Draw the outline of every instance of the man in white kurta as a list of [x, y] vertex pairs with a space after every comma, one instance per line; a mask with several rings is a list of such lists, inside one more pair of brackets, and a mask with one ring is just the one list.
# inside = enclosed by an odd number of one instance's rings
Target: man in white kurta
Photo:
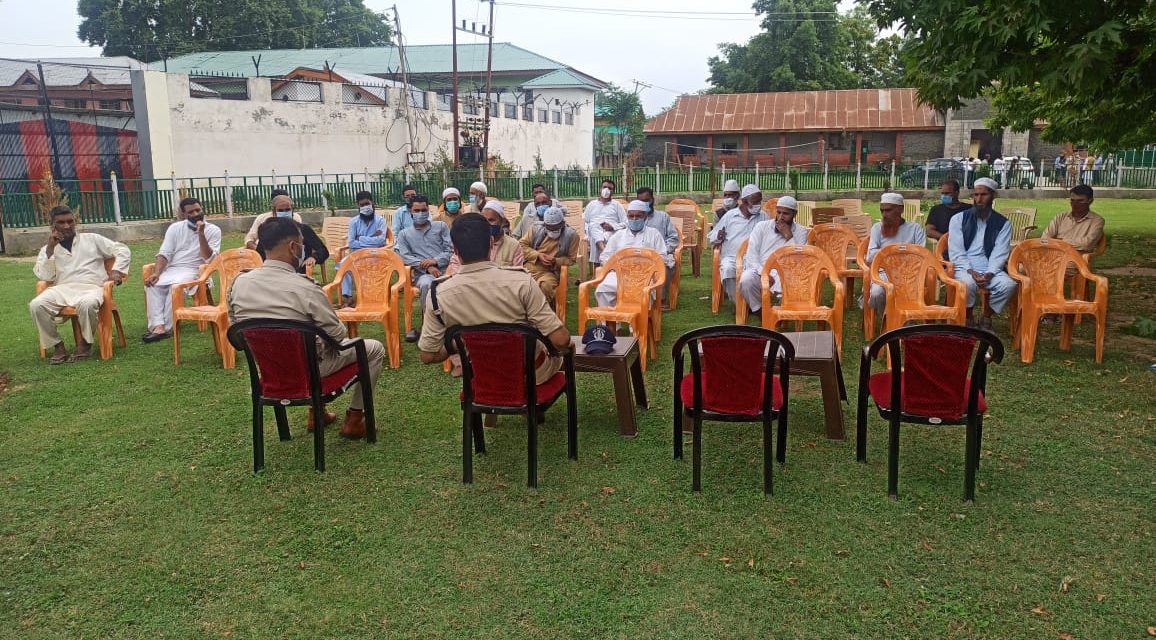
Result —
[[[750, 310], [755, 313], [761, 310], [762, 298], [761, 277], [763, 266], [772, 253], [782, 247], [790, 245], [803, 245], [807, 243], [809, 229], [795, 222], [797, 211], [797, 200], [791, 196], [783, 196], [778, 199], [775, 219], [762, 222], [757, 224], [748, 239], [748, 248], [744, 257], [743, 268], [739, 283], [739, 288]], [[770, 275], [772, 292], [781, 293], [778, 271], [773, 269]]]
[[[131, 253], [127, 245], [107, 239], [99, 234], [76, 233], [77, 217], [67, 206], [58, 206], [50, 213], [52, 230], [46, 245], [40, 250], [34, 269], [37, 278], [55, 283], [29, 303], [30, 312], [39, 332], [41, 346], [54, 350], [51, 362], [55, 364], [87, 358], [90, 354], [100, 307], [103, 301], [103, 284], [108, 281], [121, 283], [129, 270]], [[58, 313], [67, 305], [75, 308], [81, 332], [81, 340], [71, 360], [59, 335], [55, 319]], [[111, 273], [105, 270], [105, 259], [115, 259]]]
[[602, 254], [606, 244], [612, 235], [626, 227], [626, 212], [618, 202], [612, 200], [615, 183], [608, 179], [603, 181], [599, 197], [588, 204], [584, 211], [583, 217], [589, 248], [589, 254], [593, 261]]
[[[661, 233], [654, 228], [646, 224], [649, 211], [649, 204], [638, 199], [630, 203], [626, 221], [626, 228], [614, 234], [607, 242], [599, 261], [604, 265], [617, 251], [628, 248], [642, 248], [651, 249], [661, 255], [668, 271], [674, 264], [674, 256], [668, 252], [666, 243]], [[595, 295], [599, 306], [608, 307], [616, 305], [617, 274], [611, 271], [596, 288]]]
[[[991, 178], [982, 178], [975, 181], [972, 191], [973, 207], [953, 217], [949, 227], [948, 254], [955, 269], [954, 277], [964, 283], [968, 292], [967, 320], [969, 325], [978, 324], [979, 328], [991, 329], [991, 313], [1001, 313], [1015, 292], [1018, 284], [1005, 272], [1010, 252], [1012, 226], [1006, 218], [993, 209], [997, 186]], [[983, 309], [983, 316], [976, 324], [973, 311], [978, 287], [989, 291], [990, 309]]]
[[[894, 244], [912, 244], [923, 248], [926, 243], [926, 231], [922, 225], [904, 220], [903, 215], [904, 199], [899, 193], [884, 193], [881, 197], [880, 209], [882, 216], [881, 221], [874, 224], [871, 230], [866, 258], [869, 266], [882, 247]], [[885, 312], [886, 304], [885, 290], [881, 285], [871, 283], [868, 301], [880, 316]], [[886, 275], [880, 270], [877, 276], [886, 281]]]
[[729, 299], [734, 300], [736, 293], [736, 265], [737, 253], [742, 244], [751, 234], [758, 223], [769, 220], [767, 214], [761, 210], [762, 194], [758, 187], [752, 184], [742, 187], [740, 205], [726, 214], [717, 222], [709, 235], [710, 244], [714, 247], [720, 247], [720, 275], [724, 291]]
[[142, 336], [143, 342], [154, 342], [171, 336], [172, 324], [172, 285], [192, 281], [198, 277], [201, 267], [209, 262], [219, 253], [221, 244], [221, 229], [215, 225], [205, 222], [201, 203], [194, 198], [186, 198], [181, 201], [180, 206], [184, 219], [171, 224], [166, 231], [164, 239], [156, 257], [154, 272], [145, 283], [145, 291], [148, 304], [148, 324], [150, 331]]

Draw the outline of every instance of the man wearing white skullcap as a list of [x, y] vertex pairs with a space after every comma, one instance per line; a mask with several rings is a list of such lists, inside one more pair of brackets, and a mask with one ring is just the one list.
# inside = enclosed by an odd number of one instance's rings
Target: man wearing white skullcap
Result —
[[[750, 310], [755, 313], [761, 310], [762, 298], [761, 277], [763, 266], [772, 253], [782, 247], [790, 245], [803, 245], [807, 243], [808, 228], [795, 222], [798, 204], [794, 197], [786, 195], [779, 198], [776, 205], [776, 217], [757, 224], [749, 237], [748, 248], [743, 261], [741, 277], [739, 283], [740, 291]], [[777, 270], [773, 270], [769, 273], [772, 293], [781, 294], [781, 286]]]
[[[1007, 219], [992, 208], [997, 194], [997, 183], [987, 177], [976, 180], [972, 189], [973, 207], [952, 218], [949, 226], [948, 249], [949, 259], [955, 267], [955, 277], [966, 285], [968, 291], [967, 312], [968, 325], [991, 330], [991, 313], [1001, 313], [1014, 294], [1017, 285], [1006, 272], [1007, 262], [1010, 252], [1012, 228]], [[989, 307], [983, 309], [983, 317], [977, 323], [973, 309], [978, 289], [985, 289], [989, 295]]]
[[[483, 207], [481, 214], [490, 225], [490, 249], [489, 260], [501, 268], [520, 267], [524, 264], [524, 255], [519, 241], [505, 233], [505, 227], [509, 224], [506, 218], [503, 204], [496, 199], [489, 199]], [[447, 277], [454, 275], [460, 270], [462, 265], [460, 257], [455, 251], [446, 270]]]
[[[885, 193], [881, 196], [880, 209], [882, 216], [880, 222], [875, 223], [871, 229], [866, 259], [869, 266], [878, 252], [885, 246], [895, 244], [909, 244], [925, 248], [926, 240], [926, 232], [923, 226], [917, 223], [907, 221], [903, 218], [904, 198], [898, 193]], [[886, 292], [880, 284], [871, 283], [867, 303], [874, 307], [879, 318], [883, 316], [886, 306]], [[880, 270], [878, 276], [881, 280], [887, 281], [887, 275]], [[860, 297], [860, 307], [864, 303]]]
[[405, 204], [396, 208], [392, 217], [391, 228], [394, 239], [402, 230], [413, 226], [413, 218], [409, 210], [409, 206], [412, 198], [418, 193], [416, 189], [413, 185], [407, 184], [402, 188], [402, 197]]
[[590, 261], [596, 264], [608, 241], [612, 235], [626, 226], [626, 212], [619, 203], [612, 199], [616, 186], [614, 181], [608, 178], [603, 180], [598, 198], [592, 201], [586, 206], [583, 216], [589, 249]]
[[723, 288], [728, 298], [734, 301], [736, 293], [736, 258], [738, 250], [742, 244], [751, 234], [758, 223], [769, 220], [768, 215], [762, 211], [762, 194], [758, 187], [749, 183], [743, 187], [740, 193], [741, 197], [739, 206], [726, 214], [717, 222], [709, 236], [712, 246], [720, 251], [720, 267], [718, 275], [721, 279]]
[[528, 231], [521, 237], [520, 241], [525, 261], [524, 266], [538, 284], [551, 306], [553, 307], [562, 267], [574, 264], [580, 245], [580, 239], [576, 230], [569, 227], [565, 221], [565, 210], [559, 205], [548, 206], [541, 221], [534, 222], [527, 227]]
[[446, 187], [442, 193], [442, 205], [436, 218], [451, 225], [463, 211], [460, 192], [456, 187]]
[[488, 200], [488, 188], [486, 184], [480, 181], [475, 181], [470, 185], [468, 195], [469, 204], [462, 213], [480, 213]]
[[543, 186], [541, 189], [535, 189], [531, 200], [523, 210], [522, 214], [515, 223], [511, 235], [516, 239], [520, 239], [532, 228], [534, 223], [543, 221], [545, 213], [550, 207], [558, 207], [562, 205], [556, 200], [552, 199]]
[[[628, 207], [626, 228], [615, 233], [608, 241], [599, 260], [604, 265], [617, 251], [628, 248], [641, 248], [652, 249], [662, 256], [668, 271], [674, 264], [674, 258], [667, 250], [665, 240], [659, 232], [646, 224], [650, 208], [649, 204], [640, 200], [633, 200]], [[596, 287], [595, 296], [599, 306], [606, 307], [614, 306], [616, 300], [617, 274], [612, 272], [605, 275], [605, 279]]]
[[726, 181], [723, 187], [723, 206], [715, 210], [716, 220], [720, 219], [729, 211], [737, 207], [740, 194], [740, 188], [738, 183], [734, 178]]

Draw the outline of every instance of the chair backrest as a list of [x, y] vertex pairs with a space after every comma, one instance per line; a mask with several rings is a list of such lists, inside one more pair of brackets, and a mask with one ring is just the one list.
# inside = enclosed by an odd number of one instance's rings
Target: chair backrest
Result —
[[928, 275], [929, 270], [939, 273], [945, 278], [947, 277], [941, 260], [937, 260], [925, 246], [901, 243], [885, 246], [877, 252], [870, 267], [871, 274], [881, 270], [885, 273], [888, 282], [894, 286], [892, 293], [897, 301], [902, 301], [913, 306], [923, 306], [928, 285], [935, 286], [935, 280], [929, 280]]
[[301, 321], [257, 318], [234, 323], [227, 331], [228, 338], [233, 347], [244, 352], [248, 361], [252, 391], [255, 396], [271, 399], [297, 400], [321, 395], [319, 367], [317, 353], [318, 340], [336, 348], [337, 342], [315, 325]]
[[213, 261], [206, 265], [204, 273], [216, 272], [220, 281], [221, 307], [226, 304], [226, 294], [230, 289], [232, 283], [243, 271], [260, 267], [263, 262], [257, 251], [244, 248], [237, 248], [221, 252]]
[[993, 332], [956, 325], [913, 325], [886, 332], [874, 340], [865, 353], [865, 359], [874, 359], [884, 347], [888, 349], [892, 369], [891, 406], [907, 414], [953, 420], [978, 410], [978, 394], [986, 388], [987, 355], [995, 362], [1001, 362], [1004, 352], [1003, 344]]
[[1030, 287], [1025, 287], [1022, 293], [1026, 293], [1034, 299], [1044, 297], [1063, 297], [1065, 279], [1068, 265], [1086, 266], [1084, 259], [1070, 244], [1062, 240], [1038, 238], [1024, 241], [1013, 247], [1008, 263], [1008, 271], [1014, 270], [1030, 279]]
[[347, 245], [348, 237], [348, 231], [351, 221], [351, 217], [339, 216], [331, 216], [323, 219], [322, 226], [321, 237], [326, 247], [331, 253], [335, 253], [338, 249]]
[[340, 271], [335, 276], [335, 281], [341, 280], [346, 272], [351, 274], [358, 304], [387, 304], [390, 300], [390, 290], [395, 278], [400, 282], [404, 279], [405, 266], [399, 255], [391, 249], [383, 248], [368, 248], [355, 251], [348, 256], [342, 264]]
[[684, 372], [683, 353], [689, 350], [694, 384], [691, 398], [681, 398], [684, 404], [700, 412], [705, 405], [720, 413], [754, 416], [771, 410], [774, 395], [772, 386], [776, 362], [782, 377], [780, 383], [784, 407], [789, 384], [788, 371], [795, 352], [793, 345], [783, 334], [759, 327], [724, 325], [693, 330], [679, 337], [672, 350], [675, 366], [675, 385], [680, 383]]
[[822, 283], [825, 279], [835, 284], [840, 282], [837, 268], [824, 251], [812, 245], [786, 245], [773, 252], [764, 266], [764, 274], [770, 269], [777, 269], [782, 291], [782, 306], [786, 308], [804, 308], [816, 306], [822, 291]]
[[796, 219], [796, 223], [809, 227], [813, 226], [813, 212], [817, 205], [816, 201], [798, 201]]
[[724, 206], [724, 198], [713, 198], [711, 206], [711, 211], [712, 213], [716, 211]]
[[503, 202], [504, 215], [511, 227], [522, 213], [522, 209], [517, 202]]
[[665, 282], [666, 271], [662, 256], [652, 249], [634, 248], [624, 248], [614, 253], [602, 268], [603, 273], [615, 272], [617, 279], [617, 304], [641, 304], [645, 306], [647, 289], [651, 287], [660, 286]]
[[581, 200], [562, 200], [561, 204], [564, 208], [567, 214], [567, 218], [573, 215], [577, 214], [580, 220], [585, 208], [585, 206]]
[[683, 199], [674, 199], [667, 206], [665, 210], [672, 218], [677, 218], [682, 220], [686, 234], [685, 246], [697, 246], [699, 240], [698, 236], [699, 224], [699, 213], [697, 204]]
[[821, 249], [838, 268], [845, 268], [849, 259], [853, 258], [859, 239], [852, 228], [844, 224], [830, 223], [813, 226], [808, 235], [807, 243]]
[[836, 199], [831, 202], [831, 207], [843, 209], [844, 213], [841, 215], [860, 215], [864, 214], [862, 199]]
[[[558, 351], [541, 333], [532, 327], [516, 324], [484, 324], [472, 326], [457, 326], [450, 328], [445, 337], [445, 345], [448, 351], [459, 353], [462, 361], [464, 401], [473, 404], [509, 408], [525, 407], [536, 401], [535, 358], [540, 344], [549, 356], [558, 356]], [[523, 375], [512, 375], [510, 373], [521, 370]]]
[[870, 235], [871, 228], [874, 222], [870, 215], [839, 216], [833, 219], [834, 223], [844, 224], [850, 227], [859, 239], [866, 238]]
[[921, 205], [921, 201], [918, 199], [905, 199], [904, 201], [902, 218], [909, 222], [917, 222], [922, 218]]
[[1012, 236], [1011, 243], [1014, 245], [1026, 240], [1031, 228], [1034, 228], [1036, 223], [1037, 209], [1033, 207], [1017, 207], [1002, 212], [1012, 226]]
[[629, 202], [622, 198], [614, 198], [613, 201], [621, 205], [624, 210], [628, 210]]
[[744, 260], [749, 247], [749, 238], [746, 238], [741, 244], [736, 253], [736, 273], [741, 275], [744, 270]]
[[[698, 212], [698, 203], [692, 199], [688, 198], [681, 197], [677, 197], [671, 199], [668, 205], [685, 205], [693, 207]], [[721, 207], [721, 198], [719, 201]]]
[[846, 215], [843, 209], [838, 207], [816, 207], [811, 210], [811, 220], [813, 225], [826, 224], [833, 222], [835, 218]]

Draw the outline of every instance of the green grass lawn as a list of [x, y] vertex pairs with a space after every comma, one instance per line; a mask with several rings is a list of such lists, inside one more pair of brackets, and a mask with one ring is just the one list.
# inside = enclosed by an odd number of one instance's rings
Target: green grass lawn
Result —
[[[709, 312], [709, 277], [684, 276], [681, 308], [666, 316], [660, 354], [646, 375], [652, 406], [639, 414], [639, 438], [619, 438], [608, 377], [579, 374], [580, 460], [566, 460], [563, 409], [551, 410], [541, 436], [539, 489], [525, 487], [525, 424], [508, 417], [486, 435], [490, 454], [475, 460], [475, 485], [461, 485], [459, 381], [419, 361], [413, 345], [405, 345], [401, 370], [385, 370], [376, 391], [380, 436], [377, 445], [341, 442], [330, 430], [327, 473], [314, 473], [303, 408], [290, 411], [294, 440], [283, 443], [267, 428], [266, 473], [252, 475], [248, 383], [243, 356], [236, 370], [223, 371], [208, 334], [186, 333], [182, 366], [173, 367], [171, 341], [146, 346], [140, 271], [160, 243], [135, 243], [132, 279], [117, 291], [130, 343], [111, 360], [52, 367], [37, 359], [35, 331], [25, 307], [35, 287], [29, 260], [0, 259], [0, 370], [12, 376], [0, 404], [0, 638], [281, 638], [413, 637], [649, 638], [1142, 638], [1156, 621], [1155, 523], [1156, 342], [1119, 332], [1135, 316], [1156, 317], [1156, 206], [1148, 201], [1104, 200], [1093, 207], [1108, 219], [1109, 251], [1095, 266], [1110, 273], [1113, 321], [1103, 365], [1093, 363], [1092, 323], [1080, 324], [1071, 353], [1058, 352], [1058, 328], [1044, 327], [1035, 364], [1022, 366], [1015, 351], [990, 371], [989, 402], [976, 503], [962, 503], [964, 429], [904, 427], [898, 502], [886, 499], [886, 428], [876, 414], [870, 420], [869, 464], [854, 462], [854, 402], [844, 406], [848, 440], [825, 439], [817, 379], [793, 379], [787, 464], [776, 466], [774, 498], [762, 497], [760, 429], [754, 425], [708, 423], [704, 437], [704, 491], [690, 491], [690, 462], [671, 459], [671, 343], [686, 329], [732, 320], [733, 307], [714, 317]], [[859, 313], [848, 313], [843, 371], [853, 399], [862, 337]], [[996, 202], [1040, 207], [1041, 229], [1064, 201]]]

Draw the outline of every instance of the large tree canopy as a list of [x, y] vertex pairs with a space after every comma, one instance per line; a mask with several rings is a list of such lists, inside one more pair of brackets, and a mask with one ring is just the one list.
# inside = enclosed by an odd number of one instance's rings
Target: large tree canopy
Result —
[[80, 39], [103, 48], [103, 55], [125, 55], [146, 61], [152, 61], [165, 57], [204, 51], [314, 48], [320, 47], [380, 46], [390, 43], [391, 30], [383, 15], [366, 8], [361, 0], [79, 0], [78, 12], [82, 20], [78, 32]]
[[1024, 131], [1040, 120], [1048, 122], [1042, 136], [1047, 140], [1083, 142], [1102, 151], [1141, 145], [1156, 141], [1156, 4], [1145, 0], [1108, 0], [1101, 2], [1046, 2], [1038, 0], [961, 2], [945, 0], [863, 0], [881, 27], [897, 26], [912, 38], [911, 45], [904, 53], [909, 79], [925, 102], [940, 108], [957, 108], [963, 100], [981, 95], [991, 96], [994, 112], [989, 125]]
[[619, 128], [624, 132], [624, 139], [623, 149], [629, 151], [641, 146], [645, 138], [643, 131], [646, 120], [638, 95], [622, 89], [611, 83], [606, 89], [595, 94], [598, 117]]
[[753, 7], [762, 17], [763, 31], [745, 44], [725, 44], [720, 46], [721, 55], [709, 59], [711, 93], [730, 93], [888, 87], [900, 85], [904, 69], [898, 55], [902, 40], [895, 35], [880, 39], [874, 20], [860, 7], [847, 14], [838, 14], [836, 0], [756, 0]]

